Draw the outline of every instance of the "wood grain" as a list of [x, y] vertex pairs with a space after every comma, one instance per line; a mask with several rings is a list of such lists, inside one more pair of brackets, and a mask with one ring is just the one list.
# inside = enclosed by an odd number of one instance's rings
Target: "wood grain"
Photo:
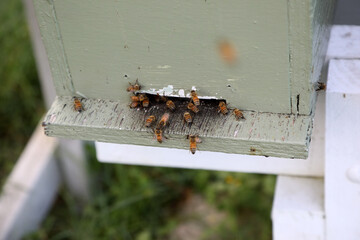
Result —
[[117, 101], [88, 99], [83, 100], [85, 111], [80, 113], [74, 111], [71, 97], [58, 97], [49, 111], [44, 121], [45, 133], [49, 136], [101, 141], [106, 142], [121, 143], [172, 148], [188, 149], [188, 142], [185, 135], [192, 134], [197, 134], [204, 140], [200, 148], [205, 151], [216, 151], [230, 153], [235, 153], [296, 158], [306, 158], [308, 153], [309, 136], [313, 120], [309, 116], [280, 114], [245, 111], [244, 115], [247, 120], [236, 121], [234, 116], [230, 114], [224, 116], [217, 113], [217, 109], [212, 105], [203, 105], [200, 112], [194, 117], [194, 121], [191, 127], [187, 127], [183, 122], [182, 117], [185, 107], [176, 102], [178, 110], [170, 114], [170, 125], [164, 130], [164, 134], [167, 138], [161, 145], [155, 140], [153, 130], [144, 126], [145, 119], [150, 115], [155, 115], [158, 119], [165, 111], [165, 105], [153, 106], [147, 110], [141, 109], [130, 109], [128, 105]]

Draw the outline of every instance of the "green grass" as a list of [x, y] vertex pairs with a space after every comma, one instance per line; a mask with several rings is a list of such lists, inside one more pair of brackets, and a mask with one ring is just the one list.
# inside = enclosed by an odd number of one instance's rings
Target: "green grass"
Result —
[[195, 170], [132, 166], [108, 164], [99, 164], [95, 158], [94, 147], [88, 147], [92, 193], [92, 200], [82, 208], [78, 208], [75, 200], [70, 196], [66, 190], [62, 190], [53, 209], [39, 231], [30, 235], [26, 239], [120, 239], [127, 240], [168, 239], [169, 235], [176, 226], [183, 221], [178, 215], [179, 208], [185, 200], [195, 194], [201, 194], [208, 203], [226, 214], [226, 219], [223, 224], [214, 229], [208, 227], [204, 233], [204, 239], [210, 236], [217, 236], [216, 239], [251, 239], [266, 240], [271, 239], [271, 231], [270, 212], [275, 181], [275, 176]]
[[0, 187], [2, 185], [19, 156], [44, 111], [39, 84], [28, 31], [23, 12], [23, 7], [20, 0], [1, 0], [0, 5], [0, 106]]
[[[202, 196], [206, 203], [225, 214], [226, 219], [216, 227], [205, 227], [203, 235], [204, 239], [255, 239], [264, 240], [271, 239], [271, 229], [270, 214], [275, 180], [275, 176], [194, 170], [101, 164], [95, 158], [95, 149], [88, 145], [87, 150], [89, 157], [89, 173], [91, 181], [92, 200], [82, 207], [65, 189], [62, 189], [52, 209], [38, 231], [29, 235], [24, 239], [132, 239], [137, 240], [160, 239], [168, 239], [174, 229], [186, 220], [181, 217], [181, 208], [186, 200], [196, 195]], [[21, 0], [1, 0], [0, 5], [0, 110], [0, 184], [1, 186], [20, 154], [44, 111], [26, 23], [24, 18]]]

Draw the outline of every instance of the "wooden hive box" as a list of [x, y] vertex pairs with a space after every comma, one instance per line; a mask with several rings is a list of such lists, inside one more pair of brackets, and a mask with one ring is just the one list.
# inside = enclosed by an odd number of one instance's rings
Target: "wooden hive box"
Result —
[[[188, 149], [188, 143], [184, 137], [189, 134], [198, 134], [202, 139], [201, 150], [208, 151], [299, 158], [306, 158], [312, 129], [312, 115], [316, 97], [316, 83], [319, 78], [325, 55], [335, 0], [301, 0], [273, 1], [235, 0], [218, 1], [214, 0], [191, 1], [159, 0], [137, 1], [34, 0], [39, 25], [48, 56], [58, 97], [44, 119], [45, 133], [50, 136], [120, 143]], [[171, 115], [170, 124], [164, 130], [164, 135], [169, 138], [160, 145], [154, 138], [154, 133], [143, 125], [150, 113], [160, 117], [166, 109], [153, 103], [149, 109], [129, 109], [130, 93], [126, 92], [129, 82], [134, 83], [137, 78], [142, 87], [143, 92], [183, 98], [184, 102], [176, 102], [179, 106]], [[203, 105], [199, 114], [194, 115], [194, 123], [189, 127], [183, 124], [182, 115], [191, 90], [195, 88]], [[238, 121], [230, 114], [223, 116], [217, 113], [216, 107], [219, 99], [225, 100], [230, 108], [236, 107], [243, 110], [245, 119]], [[81, 97], [85, 111], [79, 113], [73, 110], [73, 96]]]

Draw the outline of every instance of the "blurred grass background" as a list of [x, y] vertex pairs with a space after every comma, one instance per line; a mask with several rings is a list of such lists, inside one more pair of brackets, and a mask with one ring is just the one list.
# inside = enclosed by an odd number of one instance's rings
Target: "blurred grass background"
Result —
[[[194, 239], [253, 239], [266, 240], [271, 239], [271, 228], [270, 213], [275, 182], [275, 176], [208, 171], [102, 164], [96, 162], [94, 145], [88, 144], [87, 148], [92, 196], [91, 202], [81, 206], [65, 189], [61, 190], [54, 206], [38, 231], [28, 235], [25, 239], [132, 239], [137, 240], [160, 239], [185, 239], [189, 240]], [[15, 163], [44, 111], [41, 94], [22, 4], [20, 0], [1, 0], [0, 5], [0, 135], [0, 186], [2, 185]]]

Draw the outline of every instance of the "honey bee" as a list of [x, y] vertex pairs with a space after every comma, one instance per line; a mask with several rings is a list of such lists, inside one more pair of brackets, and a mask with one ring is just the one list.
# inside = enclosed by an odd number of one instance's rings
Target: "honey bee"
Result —
[[186, 124], [191, 124], [192, 122], [192, 118], [190, 113], [189, 112], [185, 112], [183, 116], [184, 116], [184, 122], [188, 123]]
[[226, 40], [224, 40], [218, 43], [218, 47], [219, 53], [222, 59], [228, 64], [233, 64], [236, 62], [237, 56], [236, 49], [234, 45], [230, 42]]
[[316, 91], [326, 90], [326, 84], [321, 82], [318, 82], [317, 84]]
[[155, 122], [156, 119], [154, 115], [149, 116], [146, 120], [145, 123], [146, 128], [147, 127], [150, 127], [151, 126], [153, 122]]
[[128, 92], [132, 92], [139, 91], [141, 89], [141, 85], [139, 85], [138, 80], [137, 78], [136, 81], [134, 85], [132, 85], [129, 81], [129, 85], [130, 85], [127, 89]]
[[138, 96], [132, 96], [130, 97], [132, 102], [139, 102], [140, 100]]
[[198, 113], [199, 111], [199, 110], [194, 104], [190, 102], [187, 106], [187, 108], [195, 113]]
[[136, 108], [140, 103], [141, 102], [134, 101], [132, 102], [131, 102], [129, 106], [131, 107], [129, 108]]
[[174, 102], [170, 100], [169, 99], [166, 103], [166, 105], [170, 110], [174, 111], [176, 107], [175, 106]]
[[145, 108], [149, 107], [150, 101], [149, 103], [149, 98], [145, 96], [145, 97], [142, 102], [142, 106]]
[[157, 126], [157, 128], [161, 128], [160, 129], [164, 128], [167, 124], [170, 116], [169, 113], [165, 113], [161, 118]]
[[141, 102], [145, 100], [147, 97], [146, 98], [145, 94], [139, 94], [138, 99], [139, 97], [139, 101], [141, 101]]
[[242, 119], [245, 119], [243, 115], [242, 111], [236, 108], [233, 110], [233, 114], [235, 115], [236, 120], [240, 121], [238, 120]]
[[161, 143], [162, 143], [163, 140], [162, 131], [161, 129], [157, 127], [154, 132], [155, 134], [155, 136], [158, 142]]
[[220, 112], [224, 115], [226, 115], [228, 112], [227, 104], [223, 101], [222, 100], [219, 104], [218, 110], [219, 114]]
[[195, 106], [199, 106], [200, 105], [200, 101], [195, 90], [192, 90], [191, 93], [192, 100], [195, 105]]
[[159, 103], [160, 102], [166, 102], [167, 100], [168, 99], [164, 96], [160, 96], [158, 92], [157, 95], [155, 97], [155, 101]]
[[84, 109], [84, 108], [82, 104], [81, 99], [80, 101], [77, 97], [73, 97], [74, 110], [79, 112], [79, 113], [85, 110]]
[[197, 143], [201, 143], [202, 142], [200, 138], [199, 139], [198, 135], [189, 135], [188, 134], [187, 139], [189, 139], [190, 147], [190, 152], [193, 154], [195, 154], [197, 147]]

